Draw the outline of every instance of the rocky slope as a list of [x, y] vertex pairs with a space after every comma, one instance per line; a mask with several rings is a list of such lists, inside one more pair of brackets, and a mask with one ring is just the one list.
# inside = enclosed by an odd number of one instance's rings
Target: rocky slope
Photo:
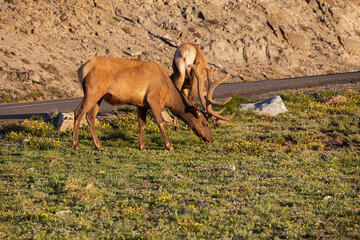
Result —
[[230, 82], [268, 79], [351, 71], [360, 71], [360, 0], [238, 0], [234, 1], [222, 0], [195, 1], [181, 0], [53, 0], [1, 0], [0, 5], [0, 102], [73, 97], [82, 96], [81, 85], [77, 82], [76, 69], [86, 60], [99, 55], [134, 59], [139, 57], [143, 60], [159, 62], [170, 74], [172, 57], [177, 46], [184, 42], [194, 42], [200, 45], [209, 62], [231, 75]]

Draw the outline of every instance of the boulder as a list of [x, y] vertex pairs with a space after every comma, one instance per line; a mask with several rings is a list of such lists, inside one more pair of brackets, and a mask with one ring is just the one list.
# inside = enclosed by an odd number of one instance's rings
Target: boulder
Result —
[[243, 110], [248, 110], [252, 109], [261, 114], [271, 114], [269, 115], [275, 116], [281, 113], [288, 112], [288, 111], [282, 100], [280, 96], [275, 96], [277, 97], [270, 98], [266, 100], [260, 101], [255, 103], [251, 103], [241, 104], [237, 107], [240, 109]]
[[129, 48], [123, 51], [124, 53], [134, 57], [137, 57], [143, 53], [143, 51], [139, 49], [131, 49]]
[[[57, 125], [57, 129], [61, 132], [72, 130], [74, 125], [74, 113], [60, 113]], [[88, 125], [86, 120], [84, 117], [81, 121], [80, 127], [83, 127]], [[96, 118], [95, 125], [99, 124], [99, 122]]]
[[62, 211], [58, 211], [54, 214], [56, 215], [61, 216], [69, 215], [73, 213], [72, 212], [71, 210], [60, 210]]
[[167, 123], [173, 123], [173, 118], [171, 117], [167, 111], [163, 110], [161, 113], [164, 121]]

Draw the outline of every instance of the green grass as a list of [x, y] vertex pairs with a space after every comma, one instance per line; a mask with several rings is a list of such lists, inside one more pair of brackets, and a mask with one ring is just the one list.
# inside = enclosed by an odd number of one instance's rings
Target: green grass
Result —
[[[241, 239], [300, 239], [305, 238], [358, 239], [360, 234], [359, 191], [360, 174], [359, 93], [349, 91], [341, 94], [348, 100], [331, 105], [324, 104], [324, 100], [336, 94], [329, 92], [319, 92], [315, 94], [283, 94], [282, 98], [290, 112], [276, 117], [262, 116], [255, 113], [238, 111], [231, 124], [213, 130], [215, 142], [209, 145], [202, 142], [183, 124], [178, 132], [172, 131], [170, 126], [166, 127], [168, 136], [175, 149], [174, 153], [166, 151], [156, 125], [149, 118], [146, 134], [147, 152], [138, 151], [138, 132], [136, 114], [132, 109], [126, 109], [126, 115], [106, 121], [102, 121], [98, 129], [101, 141], [106, 150], [102, 152], [96, 151], [87, 127], [80, 131], [80, 152], [75, 152], [71, 146], [71, 132], [59, 133], [52, 124], [35, 119], [21, 123], [5, 123], [0, 130], [0, 239]], [[227, 105], [235, 112], [235, 101], [247, 101], [238, 97]]]

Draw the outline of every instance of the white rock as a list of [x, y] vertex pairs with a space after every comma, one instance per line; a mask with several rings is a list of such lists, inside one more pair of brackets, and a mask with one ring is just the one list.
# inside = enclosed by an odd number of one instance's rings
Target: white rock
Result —
[[62, 211], [58, 211], [54, 214], [57, 215], [62, 216], [71, 214], [73, 212], [70, 210], [60, 210]]
[[172, 123], [173, 122], [173, 118], [171, 117], [167, 111], [163, 110], [161, 113], [162, 116], [164, 121], [168, 123]]
[[60, 113], [57, 125], [57, 129], [61, 132], [62, 132], [73, 129], [74, 119], [74, 113]]
[[248, 110], [253, 109], [257, 112], [261, 114], [269, 114], [273, 116], [275, 116], [281, 113], [288, 112], [288, 111], [282, 100], [280, 96], [277, 96], [266, 100], [255, 103], [251, 103], [241, 104], [238, 107], [239, 109], [244, 110]]
[[[74, 113], [60, 113], [59, 119], [57, 125], [57, 129], [61, 132], [67, 131], [73, 129], [74, 123]], [[85, 118], [83, 118], [80, 126], [81, 127], [87, 126], [87, 122]], [[96, 125], [100, 123], [99, 122], [96, 118], [95, 123]]]
[[142, 54], [142, 50], [138, 49], [127, 49], [123, 51], [125, 53], [131, 56], [135, 56], [135, 57], [140, 55]]

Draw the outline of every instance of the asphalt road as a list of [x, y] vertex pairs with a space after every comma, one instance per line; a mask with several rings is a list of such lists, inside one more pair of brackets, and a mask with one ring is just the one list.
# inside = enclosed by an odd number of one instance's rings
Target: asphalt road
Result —
[[[279, 92], [302, 89], [315, 88], [340, 84], [356, 83], [360, 82], [360, 72], [354, 72], [352, 73], [348, 73], [329, 75], [307, 77], [280, 79], [251, 82], [246, 82], [226, 84], [219, 85], [214, 92], [213, 96], [215, 99], [224, 98], [231, 96], [236, 95], [248, 98], [253, 98], [257, 96], [273, 94], [274, 95]], [[0, 122], [18, 121], [22, 121], [36, 115], [42, 116], [45, 120], [50, 118], [55, 112], [71, 112], [78, 106], [82, 98], [71, 98], [69, 99], [64, 99], [44, 101], [10, 104], [4, 104], [0, 105]], [[110, 105], [103, 101], [99, 112], [108, 112], [116, 109], [117, 107]]]
[[[68, 99], [50, 100], [44, 101], [28, 102], [24, 103], [6, 104], [0, 105], [0, 122], [17, 121], [22, 121], [30, 118], [33, 116], [42, 116], [45, 120], [50, 119], [53, 114], [59, 112], [70, 112], [74, 111], [76, 107], [81, 103], [82, 98], [70, 98]], [[103, 112], [108, 112], [112, 110], [116, 109], [116, 107], [106, 103], [107, 102], [103, 102], [100, 111]]]

